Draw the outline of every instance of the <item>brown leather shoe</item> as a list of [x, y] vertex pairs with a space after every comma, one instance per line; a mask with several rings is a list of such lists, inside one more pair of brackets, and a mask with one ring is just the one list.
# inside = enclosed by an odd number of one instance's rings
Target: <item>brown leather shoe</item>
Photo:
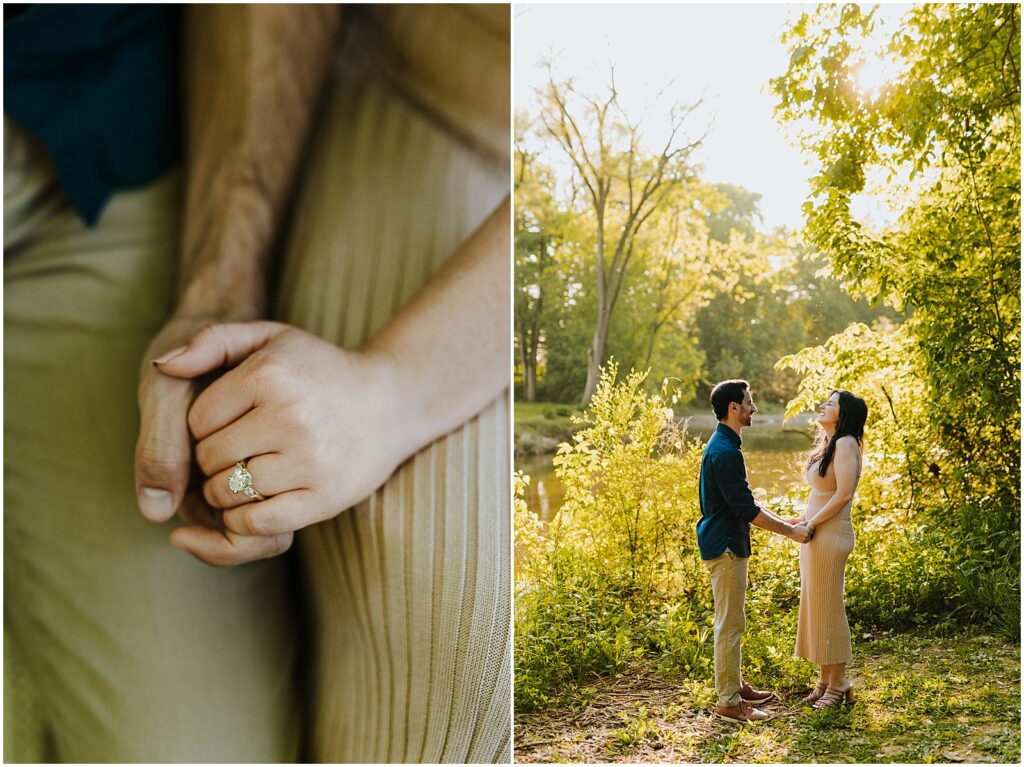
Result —
[[743, 701], [753, 704], [763, 703], [774, 698], [774, 693], [769, 691], [761, 691], [753, 689], [748, 683], [744, 682], [743, 686], [740, 691], [740, 695]]
[[757, 721], [762, 721], [769, 718], [768, 714], [754, 707], [748, 702], [741, 700], [738, 705], [729, 707], [718, 705], [716, 706], [715, 713], [719, 718], [736, 723], [745, 723]]

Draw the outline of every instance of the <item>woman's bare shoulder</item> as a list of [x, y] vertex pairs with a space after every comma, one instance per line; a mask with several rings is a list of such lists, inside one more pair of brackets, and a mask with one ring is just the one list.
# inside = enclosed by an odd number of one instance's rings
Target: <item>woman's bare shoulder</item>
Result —
[[835, 442], [837, 454], [853, 455], [860, 454], [861, 450], [860, 442], [852, 435], [847, 434], [839, 437]]

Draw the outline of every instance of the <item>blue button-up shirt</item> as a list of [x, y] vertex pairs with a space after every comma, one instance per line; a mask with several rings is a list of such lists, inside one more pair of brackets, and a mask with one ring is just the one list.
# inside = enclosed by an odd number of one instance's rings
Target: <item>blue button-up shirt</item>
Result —
[[751, 556], [750, 523], [760, 512], [748, 484], [745, 464], [741, 450], [741, 437], [727, 425], [720, 423], [706, 446], [702, 458], [699, 486], [699, 499], [702, 516], [696, 526], [698, 546], [703, 560], [710, 560], [721, 556], [727, 548], [738, 557]]
[[95, 225], [109, 197], [117, 190], [136, 188], [154, 180], [174, 164], [180, 156], [179, 57], [180, 40], [179, 27], [180, 6], [124, 4], [106, 5], [60, 5], [36, 4], [4, 22], [4, 112], [44, 143], [66, 196], [88, 225]]

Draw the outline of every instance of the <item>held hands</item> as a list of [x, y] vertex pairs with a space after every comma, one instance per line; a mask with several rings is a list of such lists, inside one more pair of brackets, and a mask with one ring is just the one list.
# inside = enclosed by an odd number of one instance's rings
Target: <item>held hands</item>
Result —
[[793, 526], [789, 534], [790, 539], [802, 544], [807, 543], [813, 538], [814, 528], [806, 524], [792, 524], [800, 520], [788, 520]]
[[[302, 330], [270, 321], [213, 325], [199, 332], [184, 350], [156, 364], [171, 389], [177, 384], [186, 390], [194, 378], [224, 367], [230, 368], [200, 394], [188, 412], [187, 425], [196, 441], [195, 459], [205, 478], [202, 495], [211, 508], [223, 509], [222, 530], [202, 525], [183, 526], [172, 533], [171, 542], [210, 564], [229, 565], [272, 556], [290, 548], [295, 530], [331, 518], [369, 495], [386, 480], [402, 460], [415, 450], [415, 438], [398, 416], [398, 373], [396, 361], [388, 356], [343, 350]], [[266, 499], [258, 501], [230, 490], [228, 478], [241, 460], [252, 475], [252, 485]]]

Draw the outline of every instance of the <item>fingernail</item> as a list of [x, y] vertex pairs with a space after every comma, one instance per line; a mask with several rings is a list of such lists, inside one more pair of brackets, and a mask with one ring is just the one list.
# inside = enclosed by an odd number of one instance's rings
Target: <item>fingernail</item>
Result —
[[188, 345], [184, 345], [169, 351], [159, 357], [152, 360], [152, 364], [157, 365], [164, 364], [183, 353], [188, 349]]
[[144, 516], [153, 521], [164, 521], [170, 517], [174, 511], [173, 496], [168, 490], [146, 487], [142, 487], [138, 497], [140, 509]]

